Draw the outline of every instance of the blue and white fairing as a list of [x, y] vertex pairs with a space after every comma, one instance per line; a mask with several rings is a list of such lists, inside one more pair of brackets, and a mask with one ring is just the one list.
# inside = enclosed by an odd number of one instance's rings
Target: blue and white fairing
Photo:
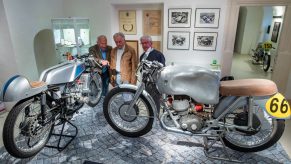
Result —
[[48, 85], [59, 84], [65, 83], [72, 82], [78, 77], [85, 71], [85, 66], [84, 62], [76, 61], [67, 61], [69, 62], [62, 63], [47, 69], [43, 71], [41, 75], [39, 80], [42, 81], [46, 82]]

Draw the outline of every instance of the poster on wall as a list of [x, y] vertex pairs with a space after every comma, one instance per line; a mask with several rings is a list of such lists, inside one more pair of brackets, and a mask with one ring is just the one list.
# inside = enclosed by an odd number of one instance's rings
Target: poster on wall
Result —
[[134, 10], [120, 10], [119, 13], [119, 31], [125, 34], [130, 35], [135, 35], [136, 33], [136, 11]]
[[144, 11], [143, 12], [143, 34], [146, 35], [161, 35], [161, 11], [159, 10], [146, 10]]
[[216, 51], [217, 40], [218, 34], [217, 32], [196, 32], [194, 33], [193, 48], [194, 50], [209, 51]]
[[220, 9], [218, 8], [198, 8], [196, 9], [195, 20], [195, 28], [218, 28], [219, 26]]
[[190, 33], [191, 32], [175, 31], [169, 31], [168, 34], [168, 49], [184, 50], [188, 50], [189, 49]]
[[171, 28], [171, 27], [178, 28], [189, 28], [191, 24], [191, 15], [192, 9], [190, 8], [170, 8], [168, 11], [168, 27]]
[[273, 30], [272, 33], [271, 40], [272, 42], [277, 43], [277, 41], [279, 33], [281, 22], [274, 22]]

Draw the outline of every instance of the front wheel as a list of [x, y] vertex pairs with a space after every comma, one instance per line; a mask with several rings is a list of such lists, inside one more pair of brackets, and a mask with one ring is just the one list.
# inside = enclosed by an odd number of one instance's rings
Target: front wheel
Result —
[[90, 91], [88, 96], [89, 100], [87, 104], [91, 107], [95, 107], [97, 105], [101, 98], [102, 90], [102, 82], [101, 78], [99, 74], [94, 74], [92, 79], [91, 80], [89, 84], [89, 89]]
[[263, 69], [266, 73], [267, 72], [270, 66], [271, 58], [271, 56], [267, 54], [265, 54], [263, 58]]
[[[18, 104], [12, 108], [7, 117], [4, 124], [3, 133], [3, 139], [4, 145], [7, 151], [13, 156], [19, 158], [26, 158], [31, 157], [35, 155], [45, 146], [48, 141], [52, 128], [52, 122], [43, 120], [42, 119], [40, 111], [41, 104], [39, 99], [35, 98], [28, 100]], [[49, 119], [52, 117], [51, 113], [47, 112], [45, 118]], [[43, 126], [42, 122], [47, 122]]]
[[107, 121], [112, 128], [121, 134], [128, 137], [138, 137], [143, 135], [149, 132], [152, 128], [153, 123], [154, 119], [154, 113], [152, 108], [150, 104], [146, 98], [142, 94], [138, 99], [130, 111], [128, 108], [135, 94], [136, 90], [125, 88], [118, 88], [118, 87], [111, 90], [105, 98], [103, 105], [103, 109], [104, 115]]
[[[285, 121], [272, 118], [262, 109], [260, 107], [256, 107], [254, 111], [253, 120], [253, 130], [243, 130], [235, 128], [235, 129], [227, 131], [224, 136], [225, 145], [235, 150], [243, 152], [255, 152], [265, 150], [273, 145], [279, 140], [282, 135], [284, 131], [285, 125]], [[225, 118], [227, 122], [233, 124], [237, 126], [247, 126], [248, 122], [247, 105], [235, 109], [237, 110], [230, 114]]]

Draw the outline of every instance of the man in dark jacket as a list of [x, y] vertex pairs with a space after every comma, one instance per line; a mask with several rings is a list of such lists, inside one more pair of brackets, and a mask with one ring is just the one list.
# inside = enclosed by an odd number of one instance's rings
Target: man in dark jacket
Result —
[[153, 48], [152, 47], [152, 38], [150, 36], [144, 35], [146, 36], [142, 36], [140, 39], [141, 44], [144, 51], [145, 52], [141, 55], [140, 60], [140, 61], [145, 60], [153, 61], [157, 61], [161, 63], [165, 66], [165, 58], [163, 54], [159, 51]]
[[[146, 36], [142, 36], [140, 39], [141, 44], [144, 51], [140, 58], [140, 62], [144, 60], [153, 61], [157, 61], [161, 63], [165, 66], [165, 58], [163, 54], [159, 51], [152, 48], [152, 40], [150, 36], [144, 35]], [[155, 85], [156, 84], [147, 84], [146, 89], [147, 92], [151, 95], [155, 102], [156, 106], [158, 110], [158, 114], [160, 111], [160, 95]]]
[[109, 63], [111, 59], [110, 60], [110, 55], [112, 48], [112, 47], [107, 45], [107, 40], [106, 36], [102, 35], [101, 35], [97, 37], [97, 44], [89, 48], [89, 53], [93, 55], [96, 61], [102, 65], [101, 75], [103, 87], [102, 90], [102, 96], [104, 96], [107, 94], [108, 90], [109, 82], [110, 78], [109, 73]]

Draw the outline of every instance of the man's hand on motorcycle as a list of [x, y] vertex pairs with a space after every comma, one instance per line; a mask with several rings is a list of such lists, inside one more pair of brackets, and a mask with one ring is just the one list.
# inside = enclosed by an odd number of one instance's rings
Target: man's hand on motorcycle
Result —
[[108, 65], [109, 67], [109, 61], [107, 60], [101, 60], [102, 67], [103, 66], [104, 66]]

